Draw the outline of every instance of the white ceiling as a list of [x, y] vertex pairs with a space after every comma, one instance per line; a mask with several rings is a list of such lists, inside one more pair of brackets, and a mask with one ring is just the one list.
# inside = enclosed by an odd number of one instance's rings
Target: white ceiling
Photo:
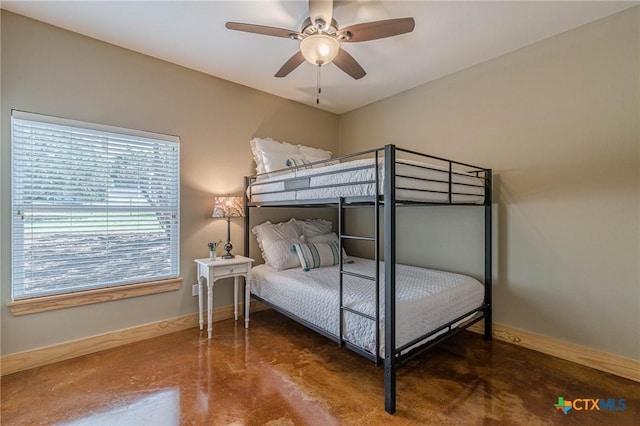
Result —
[[[336, 113], [343, 113], [403, 91], [633, 6], [640, 2], [594, 1], [517, 1], [497, 2], [475, 1], [356, 1], [335, 1], [334, 16], [340, 27], [371, 21], [413, 16], [417, 24], [413, 33], [368, 42], [343, 44], [344, 48], [363, 66], [368, 75], [356, 81], [331, 64], [321, 69], [322, 93], [318, 107]], [[307, 0], [211, 1], [4, 1], [1, 8], [101, 40], [279, 96], [315, 106], [316, 68], [305, 62], [285, 78], [277, 79], [272, 76], [298, 48], [298, 41], [227, 30], [224, 25], [227, 20], [299, 30], [308, 13]]]

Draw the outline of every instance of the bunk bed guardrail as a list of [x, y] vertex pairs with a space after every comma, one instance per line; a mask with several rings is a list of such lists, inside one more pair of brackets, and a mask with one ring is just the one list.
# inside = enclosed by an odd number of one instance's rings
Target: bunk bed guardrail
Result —
[[[351, 173], [373, 171], [367, 175], [367, 179], [359, 179], [339, 182], [342, 188], [368, 185], [371, 190], [369, 196], [346, 196], [346, 203], [351, 204], [360, 202], [369, 203], [374, 194], [373, 188], [381, 188], [380, 175], [382, 162], [379, 155], [386, 149], [379, 148], [340, 156], [261, 174], [250, 177], [248, 194], [250, 205], [269, 204], [273, 206], [280, 204], [287, 206], [294, 200], [298, 204], [323, 204], [336, 205], [338, 197], [324, 198], [306, 198], [297, 194], [306, 193], [311, 189], [320, 190], [335, 188], [336, 184], [330, 180], [339, 176], [347, 171]], [[404, 186], [394, 185], [397, 191], [408, 191], [428, 195], [440, 195], [442, 199], [427, 201], [418, 199], [402, 199], [402, 205], [419, 204], [451, 204], [464, 205], [469, 204], [478, 205], [478, 201], [464, 201], [465, 197], [487, 196], [483, 193], [487, 185], [489, 170], [468, 164], [410, 150], [394, 147], [394, 151], [445, 164], [441, 166], [400, 159], [393, 161], [397, 168], [401, 167], [405, 173], [393, 173], [394, 178], [403, 180]], [[347, 169], [332, 167], [335, 163], [350, 164], [343, 161], [374, 154], [375, 162], [361, 164]], [[310, 186], [310, 179], [330, 182]], [[279, 199], [278, 195], [292, 195], [293, 198]], [[461, 167], [466, 169], [462, 171], [455, 169]], [[420, 184], [428, 184], [425, 189]], [[476, 177], [471, 181], [470, 176]]]

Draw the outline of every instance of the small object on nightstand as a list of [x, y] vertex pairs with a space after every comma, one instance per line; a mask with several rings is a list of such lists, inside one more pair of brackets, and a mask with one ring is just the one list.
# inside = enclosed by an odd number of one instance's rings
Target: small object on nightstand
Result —
[[223, 241], [219, 241], [217, 242], [209, 242], [208, 245], [210, 253], [209, 258], [209, 259], [213, 261], [216, 260], [216, 250], [217, 246]]

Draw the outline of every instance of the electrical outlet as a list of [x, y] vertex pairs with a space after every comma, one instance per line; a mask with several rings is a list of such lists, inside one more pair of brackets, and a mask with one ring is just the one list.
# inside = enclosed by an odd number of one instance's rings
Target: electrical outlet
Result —
[[199, 292], [199, 284], [193, 284], [192, 287], [192, 296], [198, 296]]

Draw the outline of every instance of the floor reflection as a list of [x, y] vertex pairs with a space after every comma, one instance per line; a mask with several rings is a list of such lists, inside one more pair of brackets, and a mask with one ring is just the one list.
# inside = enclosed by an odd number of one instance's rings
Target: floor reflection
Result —
[[126, 404], [112, 408], [108, 410], [91, 414], [89, 416], [69, 422], [60, 423], [60, 426], [84, 426], [143, 425], [166, 426], [176, 426], [180, 424], [180, 401], [179, 390], [175, 388], [155, 392], [136, 399]]
[[251, 330], [245, 330], [240, 322], [231, 329], [232, 338], [225, 342], [222, 335], [210, 340], [204, 338], [198, 342], [198, 376], [196, 388], [196, 405], [193, 409], [194, 421], [201, 422], [211, 421], [217, 424], [233, 425], [258, 424], [269, 421], [291, 421], [295, 424], [320, 424], [330, 426], [340, 424], [319, 401], [312, 391], [297, 383], [286, 373], [279, 370], [280, 366], [261, 356], [264, 345], [258, 338], [257, 350], [251, 350]]

